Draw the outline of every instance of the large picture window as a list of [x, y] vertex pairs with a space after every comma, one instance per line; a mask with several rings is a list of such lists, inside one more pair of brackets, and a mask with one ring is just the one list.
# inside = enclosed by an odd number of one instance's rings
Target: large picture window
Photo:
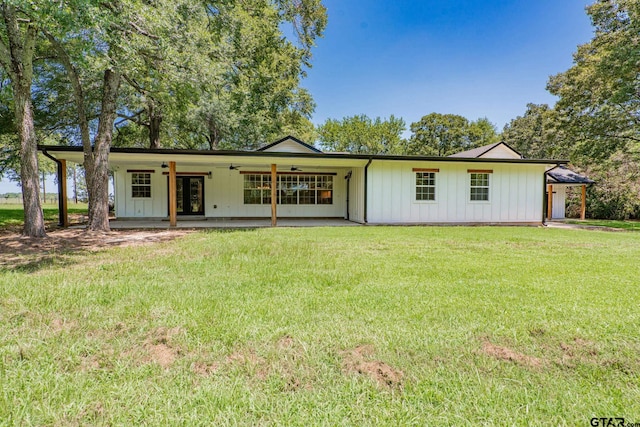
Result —
[[[291, 174], [278, 175], [276, 191], [278, 204], [287, 205], [298, 205], [333, 204], [333, 175]], [[271, 174], [244, 174], [244, 204], [271, 204]]]
[[489, 201], [489, 195], [490, 173], [470, 173], [470, 201]]
[[435, 201], [436, 191], [435, 183], [436, 177], [436, 172], [416, 172], [416, 201]]
[[131, 188], [132, 192], [132, 198], [151, 198], [151, 173], [131, 173], [131, 180], [132, 184]]

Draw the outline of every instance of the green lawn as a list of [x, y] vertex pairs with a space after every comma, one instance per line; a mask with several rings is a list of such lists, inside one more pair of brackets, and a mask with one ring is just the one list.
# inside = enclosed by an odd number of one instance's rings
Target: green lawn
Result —
[[91, 253], [57, 253], [26, 267], [0, 269], [0, 424], [13, 425], [529, 425], [589, 425], [591, 417], [625, 417], [628, 422], [640, 422], [640, 240], [636, 233], [609, 233], [560, 229], [491, 227], [346, 227], [340, 228], [272, 229], [194, 233], [172, 242]]
[[[0, 204], [0, 228], [11, 226], [22, 226], [24, 223], [24, 210], [22, 204]], [[43, 207], [45, 222], [57, 224], [59, 220], [58, 213], [58, 204], [45, 204]], [[80, 204], [68, 204], [68, 214], [87, 214], [87, 205], [79, 203]]]

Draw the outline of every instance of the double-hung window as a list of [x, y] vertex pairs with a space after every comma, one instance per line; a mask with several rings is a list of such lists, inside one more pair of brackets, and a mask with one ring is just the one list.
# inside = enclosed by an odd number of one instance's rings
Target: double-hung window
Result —
[[490, 175], [492, 171], [475, 171], [469, 170], [470, 182], [470, 201], [489, 201], [490, 179]]
[[131, 174], [131, 184], [132, 198], [151, 198], [151, 173], [146, 173], [137, 172]]
[[415, 175], [415, 201], [436, 201], [436, 176], [439, 171], [438, 169], [414, 169]]

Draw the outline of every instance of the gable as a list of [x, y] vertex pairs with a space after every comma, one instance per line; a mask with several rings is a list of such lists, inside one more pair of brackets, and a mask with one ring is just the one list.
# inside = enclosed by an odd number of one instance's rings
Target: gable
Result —
[[261, 148], [255, 151], [274, 152], [303, 153], [321, 153], [321, 151], [310, 145], [292, 136], [289, 136]]
[[523, 158], [519, 153], [512, 149], [504, 143], [501, 143], [496, 145], [479, 156], [481, 158], [505, 158], [509, 159], [511, 158], [516, 159]]

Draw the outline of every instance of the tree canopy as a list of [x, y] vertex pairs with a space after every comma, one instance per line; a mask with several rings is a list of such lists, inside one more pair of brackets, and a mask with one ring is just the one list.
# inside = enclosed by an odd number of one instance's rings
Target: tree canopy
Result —
[[561, 119], [557, 111], [546, 104], [537, 104], [529, 103], [523, 116], [518, 116], [506, 124], [501, 135], [502, 141], [508, 144], [527, 158], [536, 158], [540, 159], [547, 158], [568, 158], [573, 148], [571, 140], [567, 138], [565, 133], [562, 129]]
[[471, 122], [461, 115], [432, 113], [422, 117], [420, 121], [411, 124], [410, 128], [412, 133], [405, 150], [406, 154], [433, 156], [447, 156], [462, 151], [496, 142], [498, 138], [495, 126], [485, 117]]
[[401, 154], [403, 146], [402, 134], [406, 128], [404, 120], [391, 115], [387, 120], [379, 117], [372, 119], [365, 115], [346, 117], [341, 120], [331, 119], [326, 120], [317, 130], [320, 143], [325, 150], [363, 154]]
[[594, 37], [590, 42], [579, 46], [574, 56], [573, 66], [568, 70], [552, 77], [548, 84], [549, 91], [560, 98], [556, 106], [559, 113], [565, 117], [565, 129], [578, 144], [579, 153], [591, 157], [606, 158], [619, 150], [637, 152], [640, 141], [640, 75], [639, 71], [640, 57], [640, 0], [605, 0], [596, 2], [586, 9], [595, 29]]

